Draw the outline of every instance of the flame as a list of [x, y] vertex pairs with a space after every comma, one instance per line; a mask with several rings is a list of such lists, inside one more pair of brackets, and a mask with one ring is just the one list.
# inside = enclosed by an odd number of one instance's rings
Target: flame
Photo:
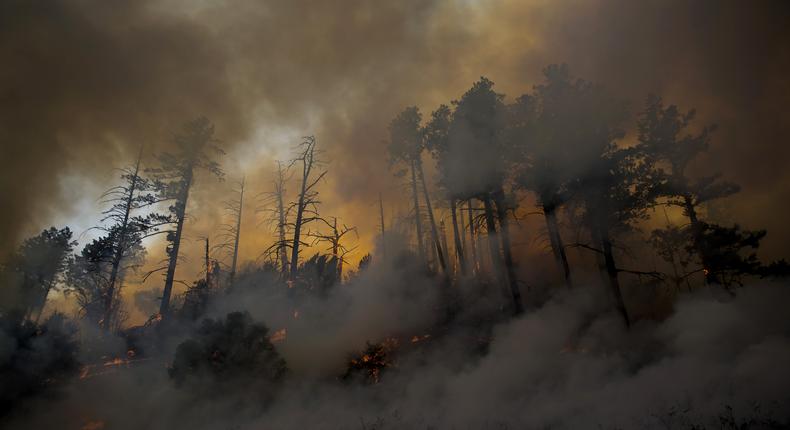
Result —
[[432, 336], [429, 334], [425, 334], [421, 336], [419, 336], [417, 335], [412, 337], [410, 341], [412, 343], [417, 343], [421, 341], [429, 339]]
[[275, 343], [277, 343], [286, 340], [287, 335], [287, 331], [285, 327], [274, 332], [269, 338], [270, 342]]
[[298, 310], [294, 310], [293, 317], [294, 319], [298, 319], [300, 315], [300, 314]]
[[105, 422], [100, 420], [92, 420], [87, 422], [82, 426], [80, 430], [101, 430], [105, 428]]

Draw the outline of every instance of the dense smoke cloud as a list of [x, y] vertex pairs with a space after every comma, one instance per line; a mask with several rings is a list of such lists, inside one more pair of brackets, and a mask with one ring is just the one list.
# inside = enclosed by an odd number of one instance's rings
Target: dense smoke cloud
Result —
[[[211, 117], [229, 153], [224, 163], [231, 170], [251, 155], [265, 154], [250, 173], [261, 188], [266, 181], [270, 152], [254, 149], [273, 146], [279, 155], [291, 142], [286, 138], [271, 138], [271, 130], [286, 130], [285, 136], [315, 133], [333, 161], [328, 208], [361, 227], [365, 242], [376, 226], [367, 209], [381, 190], [390, 201], [399, 193], [388, 174], [382, 145], [387, 121], [405, 105], [417, 104], [427, 111], [458, 96], [483, 73], [495, 81], [499, 90], [513, 97], [530, 89], [547, 63], [568, 62], [575, 74], [607, 85], [639, 106], [647, 92], [658, 92], [683, 105], [699, 107], [703, 119], [720, 125], [707, 169], [727, 171], [727, 177], [744, 184], [743, 204], [727, 209], [748, 225], [764, 226], [772, 232], [765, 244], [767, 253], [777, 254], [790, 233], [769, 215], [783, 209], [778, 202], [786, 200], [786, 178], [776, 176], [787, 158], [781, 142], [788, 138], [786, 110], [781, 108], [789, 93], [785, 78], [790, 62], [787, 45], [788, 4], [774, 0], [746, 5], [739, 2], [515, 2], [458, 1], [443, 2], [345, 3], [284, 2], [260, 3], [130, 2], [112, 5], [91, 1], [41, 4], [3, 2], [0, 53], [5, 66], [0, 79], [0, 129], [4, 164], [0, 184], [6, 208], [0, 221], [4, 253], [24, 235], [76, 213], [71, 187], [106, 179], [108, 167], [129, 163], [141, 143], [151, 154], [165, 145], [171, 132], [184, 120], [202, 114]], [[81, 179], [64, 183], [69, 174]]]

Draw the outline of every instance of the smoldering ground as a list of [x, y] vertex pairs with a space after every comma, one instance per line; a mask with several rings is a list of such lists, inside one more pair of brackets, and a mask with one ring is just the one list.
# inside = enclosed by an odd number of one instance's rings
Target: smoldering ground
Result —
[[[264, 277], [247, 277], [247, 287], [219, 297], [207, 315], [221, 317], [227, 310], [245, 310], [273, 331], [286, 328], [288, 337], [274, 346], [292, 369], [280, 387], [273, 390], [273, 400], [260, 404], [246, 381], [239, 381], [236, 389], [218, 394], [178, 386], [168, 375], [175, 347], [189, 333], [174, 336], [144, 359], [67, 384], [56, 396], [27, 401], [8, 422], [9, 428], [239, 428], [382, 428], [731, 428], [784, 428], [790, 424], [790, 324], [783, 310], [790, 297], [787, 284], [754, 284], [725, 301], [705, 289], [680, 297], [673, 313], [662, 322], [642, 321], [627, 331], [613, 311], [602, 285], [582, 286], [571, 291], [559, 289], [543, 304], [515, 320], [494, 324], [487, 333], [459, 328], [445, 332], [438, 331], [440, 284], [402, 262], [382, 262], [367, 269], [352, 281], [331, 291], [326, 297], [301, 302], [297, 319], [286, 291], [274, 291]], [[351, 353], [361, 350], [366, 342], [405, 334], [392, 367], [383, 370], [378, 385], [341, 379]], [[470, 313], [489, 305], [475, 302], [477, 291], [465, 288], [461, 293]], [[469, 348], [483, 337], [485, 348]], [[408, 340], [413, 333], [421, 342], [413, 344]], [[209, 377], [198, 383], [212, 387]], [[422, 340], [428, 330], [433, 336]]]

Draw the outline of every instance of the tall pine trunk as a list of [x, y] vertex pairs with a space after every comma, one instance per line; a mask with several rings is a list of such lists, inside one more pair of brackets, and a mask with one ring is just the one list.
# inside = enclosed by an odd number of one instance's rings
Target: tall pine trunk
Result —
[[417, 164], [419, 178], [422, 184], [422, 188], [426, 204], [426, 211], [427, 211], [431, 228], [431, 234], [433, 243], [434, 243], [437, 256], [442, 272], [447, 276], [448, 274], [446, 263], [439, 236], [437, 227], [433, 213], [431, 204], [421, 162], [418, 159]]
[[467, 199], [468, 217], [469, 228], [470, 242], [470, 249], [471, 267], [473, 273], [479, 273], [479, 265], [477, 253], [477, 244], [475, 236], [474, 216], [473, 214], [472, 199]]
[[554, 257], [558, 264], [564, 275], [565, 282], [568, 288], [572, 287], [571, 273], [570, 270], [567, 256], [559, 229], [556, 213], [556, 206], [550, 205], [543, 205], [543, 210], [552, 249]]
[[422, 229], [422, 223], [420, 210], [418, 194], [415, 161], [412, 160], [411, 165], [412, 192], [414, 209], [415, 223], [419, 258], [423, 265], [427, 265], [425, 250], [423, 244], [424, 239]]
[[684, 199], [683, 207], [690, 222], [690, 226], [692, 233], [692, 238], [694, 247], [699, 255], [703, 268], [704, 277], [706, 284], [721, 285], [721, 282], [711, 263], [711, 258], [702, 239], [703, 229], [703, 225], [699, 220], [697, 215], [695, 206], [691, 197], [687, 195]]
[[[278, 249], [278, 253], [281, 263], [281, 272], [285, 275], [288, 271], [288, 260], [286, 244], [285, 225], [285, 217], [283, 189], [282, 186], [278, 186], [277, 193], [278, 228], [278, 236], [279, 242]], [[280, 184], [282, 184], [283, 179], [280, 171]]]
[[168, 315], [170, 302], [179, 252], [180, 244], [185, 218], [187, 203], [193, 175], [193, 166], [191, 162], [187, 167], [179, 198], [176, 202], [177, 225], [175, 234], [172, 243], [172, 247], [168, 253], [169, 261], [167, 273], [159, 312], [161, 317], [164, 318]]
[[613, 254], [611, 241], [608, 233], [605, 228], [600, 228], [599, 235], [601, 242], [601, 247], [604, 259], [606, 272], [611, 290], [615, 303], [617, 309], [624, 321], [626, 327], [629, 327], [631, 322], [627, 310], [622, 294], [619, 282], [618, 271]]
[[121, 262], [124, 256], [128, 232], [128, 223], [134, 200], [134, 194], [138, 181], [142, 155], [142, 147], [138, 157], [127, 195], [125, 201], [124, 216], [120, 228], [120, 236], [115, 248], [112, 263], [110, 278], [108, 284], [107, 295], [104, 305], [104, 315], [101, 323], [103, 327], [109, 329], [113, 311], [113, 305], [115, 294], [115, 286], [117, 282]]
[[511, 296], [513, 303], [513, 311], [516, 316], [524, 312], [523, 305], [516, 274], [512, 254], [509, 230], [509, 221], [507, 217], [507, 209], [505, 204], [504, 191], [500, 188], [493, 193], [493, 198], [495, 202], [498, 221], [499, 221], [502, 241], [502, 246], [507, 278]]
[[301, 242], [301, 238], [300, 238], [305, 206], [305, 195], [307, 183], [309, 177], [306, 173], [303, 177], [301, 188], [297, 205], [297, 211], [294, 225], [294, 229], [292, 245], [292, 250], [290, 264], [290, 273], [289, 277], [290, 281], [295, 281], [298, 271], [298, 265], [299, 249]]
[[379, 193], [379, 201], [380, 217], [381, 239], [381, 243], [382, 257], [386, 258], [386, 232], [384, 214], [383, 203], [381, 193]]
[[229, 287], [233, 286], [234, 279], [236, 274], [240, 233], [243, 204], [245, 182], [243, 178], [240, 187], [240, 193], [237, 217], [235, 229], [235, 234], [233, 252], [230, 275], [229, 276]]
[[457, 203], [456, 199], [451, 197], [450, 200], [451, 217], [452, 221], [454, 238], [454, 243], [459, 266], [460, 268], [461, 274], [465, 276], [467, 274], [466, 265], [466, 261], [464, 256], [464, 252], [462, 242], [462, 238], [459, 233], [459, 230], [457, 216]]
[[509, 303], [510, 295], [504, 283], [502, 272], [502, 259], [500, 249], [500, 245], [490, 197], [487, 193], [481, 196], [484, 207], [484, 213], [487, 229], [487, 239], [491, 262], [491, 270], [494, 276], [497, 285], [500, 289], [504, 300]]

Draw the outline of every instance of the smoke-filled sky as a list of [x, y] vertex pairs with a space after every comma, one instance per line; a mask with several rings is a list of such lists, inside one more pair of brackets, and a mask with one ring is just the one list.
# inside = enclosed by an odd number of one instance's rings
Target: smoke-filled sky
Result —
[[[8, 0], [0, 3], [0, 196], [0, 248], [4, 255], [25, 237], [51, 225], [71, 225], [79, 235], [99, 219], [97, 197], [117, 179], [113, 168], [129, 165], [142, 144], [150, 162], [181, 122], [203, 114], [211, 119], [227, 153], [222, 162], [228, 176], [222, 184], [204, 176], [198, 179], [190, 206], [192, 219], [186, 233], [194, 242], [182, 247], [197, 260], [198, 238], [222, 222], [222, 204], [233, 182], [246, 174], [250, 196], [269, 189], [274, 159], [284, 158], [303, 135], [314, 134], [330, 162], [328, 180], [322, 187], [324, 212], [360, 228], [360, 254], [371, 247], [377, 230], [377, 193], [383, 193], [388, 217], [404, 206], [399, 182], [388, 172], [384, 143], [387, 123], [405, 106], [418, 105], [425, 113], [458, 97], [483, 74], [512, 100], [540, 81], [543, 66], [566, 62], [574, 75], [605, 84], [637, 110], [650, 91], [684, 107], [698, 107], [700, 121], [719, 124], [704, 169], [721, 172], [744, 187], [740, 195], [727, 201], [726, 215], [751, 228], [769, 229], [762, 255], [779, 258], [790, 234], [782, 216], [790, 199], [790, 173], [786, 173], [790, 138], [790, 49], [790, 3], [783, 1], [586, 0], [331, 1], [100, 1], [36, 2]], [[251, 200], [245, 213], [241, 260], [253, 260], [268, 244], [268, 232], [257, 224]]]

